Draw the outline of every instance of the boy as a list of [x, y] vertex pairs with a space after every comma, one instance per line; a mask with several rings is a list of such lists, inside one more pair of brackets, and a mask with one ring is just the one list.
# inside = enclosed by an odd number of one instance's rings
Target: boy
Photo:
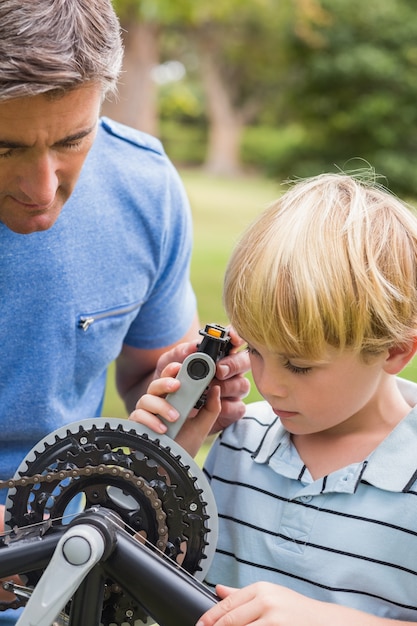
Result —
[[[249, 405], [244, 418], [224, 431], [212, 447], [205, 466], [218, 505], [220, 526], [217, 551], [206, 581], [224, 599], [201, 618], [197, 626], [265, 625], [284, 626], [338, 626], [417, 623], [417, 409], [417, 387], [396, 377], [417, 351], [417, 219], [410, 209], [378, 186], [341, 174], [327, 174], [297, 183], [257, 219], [239, 241], [227, 268], [224, 292], [225, 309], [236, 331], [247, 341], [254, 381], [265, 401]], [[161, 396], [179, 386], [172, 378], [179, 366], [171, 365], [143, 396], [131, 417], [156, 428], [156, 413], [175, 420], [175, 413]], [[219, 409], [218, 392], [213, 391], [208, 404], [193, 421], [188, 419], [177, 439], [194, 454]]]

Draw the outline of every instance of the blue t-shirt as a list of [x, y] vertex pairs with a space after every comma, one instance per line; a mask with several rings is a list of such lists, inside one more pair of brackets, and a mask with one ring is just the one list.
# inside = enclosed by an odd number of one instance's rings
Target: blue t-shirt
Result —
[[[26, 235], [16, 234], [0, 223], [0, 325], [1, 347], [0, 372], [0, 478], [11, 477], [29, 450], [48, 433], [69, 422], [100, 415], [108, 366], [119, 354], [123, 344], [144, 349], [164, 347], [181, 338], [190, 326], [196, 310], [195, 298], [189, 281], [189, 265], [192, 241], [192, 227], [189, 205], [179, 177], [158, 140], [104, 118], [100, 122], [96, 139], [85, 163], [75, 189], [54, 226], [49, 230]], [[0, 501], [4, 501], [6, 492], [1, 490]]]

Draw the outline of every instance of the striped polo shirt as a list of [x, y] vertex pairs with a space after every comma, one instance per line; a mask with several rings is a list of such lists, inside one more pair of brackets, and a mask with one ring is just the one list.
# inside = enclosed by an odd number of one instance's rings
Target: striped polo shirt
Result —
[[[267, 581], [286, 586], [309, 597], [351, 607], [383, 617], [417, 622], [417, 406], [413, 409], [377, 448], [362, 462], [350, 465], [314, 481], [292, 443], [289, 435], [266, 402], [248, 404], [246, 416], [225, 430], [213, 445], [206, 462], [205, 470], [211, 482], [219, 513], [219, 536], [215, 557], [206, 579], [210, 586], [220, 583], [239, 588], [258, 581]], [[405, 397], [414, 405], [417, 401], [417, 386], [398, 379]]]

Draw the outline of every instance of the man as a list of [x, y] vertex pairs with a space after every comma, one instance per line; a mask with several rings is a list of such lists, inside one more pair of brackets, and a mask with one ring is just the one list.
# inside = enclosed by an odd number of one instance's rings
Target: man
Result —
[[[109, 0], [2, 0], [0, 7], [0, 330], [1, 341], [0, 380], [0, 478], [10, 477], [32, 446], [46, 434], [66, 423], [100, 414], [108, 365], [115, 359], [117, 388], [130, 412], [154, 375], [159, 357], [171, 349], [169, 359], [180, 361], [186, 356], [182, 342], [197, 341], [199, 325], [194, 294], [190, 285], [191, 221], [189, 207], [180, 179], [156, 139], [99, 117], [102, 99], [115, 88], [122, 56], [119, 24]], [[221, 383], [223, 418], [230, 422], [243, 414], [242, 397], [247, 393], [247, 382], [241, 374], [247, 369], [247, 355], [240, 353], [226, 358], [229, 373]]]

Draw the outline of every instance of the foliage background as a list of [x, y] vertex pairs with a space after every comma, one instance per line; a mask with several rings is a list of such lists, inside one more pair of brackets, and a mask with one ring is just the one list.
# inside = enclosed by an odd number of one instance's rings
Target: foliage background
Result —
[[[276, 179], [308, 175], [336, 169], [357, 169], [356, 159], [369, 164], [385, 179], [385, 184], [393, 191], [411, 197], [417, 196], [416, 168], [417, 120], [417, 22], [415, 6], [407, 0], [233, 0], [174, 0], [113, 0], [124, 29], [126, 52], [119, 101], [107, 104], [107, 111], [116, 118], [160, 136], [173, 160], [180, 165], [197, 165], [221, 175], [236, 175], [255, 170]], [[185, 68], [183, 75], [168, 79], [173, 61]]]

